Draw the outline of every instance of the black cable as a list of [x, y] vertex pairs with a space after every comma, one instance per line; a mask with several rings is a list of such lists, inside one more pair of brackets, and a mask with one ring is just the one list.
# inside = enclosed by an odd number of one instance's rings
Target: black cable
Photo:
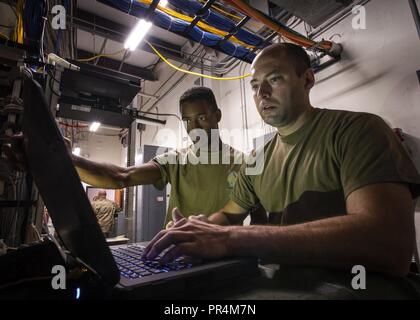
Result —
[[153, 115], [162, 116], [171, 116], [176, 117], [181, 123], [182, 121], [182, 120], [178, 115], [169, 113], [156, 113], [144, 111], [142, 111], [140, 109], [139, 113], [149, 114]]
[[52, 93], [59, 97], [61, 96], [61, 95], [54, 91], [52, 84], [52, 82], [53, 80], [58, 81], [53, 77], [51, 76], [50, 80], [49, 81], [49, 87]]

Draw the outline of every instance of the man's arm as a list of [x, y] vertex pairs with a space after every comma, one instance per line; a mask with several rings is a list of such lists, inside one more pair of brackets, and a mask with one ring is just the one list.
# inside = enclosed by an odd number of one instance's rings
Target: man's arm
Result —
[[403, 184], [381, 183], [365, 186], [351, 193], [346, 200], [347, 215], [341, 216], [290, 226], [219, 226], [196, 220], [192, 220], [170, 230], [161, 231], [148, 248], [146, 258], [152, 259], [171, 244], [175, 244], [174, 248], [167, 253], [164, 260], [170, 260], [181, 255], [187, 255], [204, 258], [220, 258], [228, 256], [252, 256], [266, 258], [281, 264], [288, 265], [349, 268], [357, 264], [363, 265], [369, 270], [400, 276], [407, 274], [413, 251], [414, 239], [414, 219], [411, 195], [407, 187]]
[[232, 230], [228, 248], [228, 252], [234, 255], [243, 255], [251, 253], [273, 259], [282, 264], [333, 267], [350, 267], [356, 264], [362, 265], [368, 269], [399, 276], [407, 274], [413, 252], [414, 238], [414, 223], [413, 206], [410, 192], [405, 185], [388, 183], [368, 185], [353, 192], [348, 197], [346, 203], [348, 215], [330, 218], [297, 225], [281, 227], [260, 227]]
[[[117, 166], [112, 164], [95, 162], [72, 154], [72, 142], [67, 138], [63, 137], [64, 141], [78, 173], [82, 181], [97, 187], [108, 189], [116, 189], [136, 185], [152, 184], [158, 180], [161, 176], [160, 170], [157, 164], [150, 162], [139, 166], [123, 167]], [[23, 143], [23, 133], [18, 134], [7, 138], [7, 142], [2, 147], [2, 152], [13, 169], [20, 171], [26, 171], [26, 166]]]
[[107, 163], [99, 163], [74, 155], [72, 155], [73, 162], [82, 181], [94, 186], [107, 189], [117, 189], [137, 185], [151, 184], [157, 181], [161, 176], [160, 170], [158, 166], [152, 162], [149, 162], [138, 166], [124, 167], [119, 166]]

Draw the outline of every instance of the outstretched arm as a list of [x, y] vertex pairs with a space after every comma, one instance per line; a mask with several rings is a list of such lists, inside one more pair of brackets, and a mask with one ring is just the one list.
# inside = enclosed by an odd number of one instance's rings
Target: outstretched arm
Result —
[[74, 155], [72, 155], [73, 162], [82, 181], [91, 185], [107, 189], [115, 189], [138, 185], [152, 184], [158, 180], [161, 176], [159, 168], [155, 163], [151, 162], [136, 166], [127, 167], [123, 167], [107, 163], [102, 163], [96, 162]]

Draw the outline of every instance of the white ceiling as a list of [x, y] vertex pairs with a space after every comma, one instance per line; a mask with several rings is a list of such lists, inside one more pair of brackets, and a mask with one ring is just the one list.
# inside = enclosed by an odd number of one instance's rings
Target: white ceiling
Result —
[[[118, 10], [93, 0], [84, 0], [82, 1], [78, 1], [78, 8], [128, 27], [134, 27], [137, 22], [137, 18], [122, 12]], [[91, 52], [98, 53], [104, 40], [105, 39], [101, 37], [82, 30], [78, 30], [77, 35], [77, 44], [78, 48]], [[138, 49], [131, 53], [125, 62], [140, 67], [146, 67], [156, 62], [158, 59], [155, 55], [145, 51]], [[186, 43], [187, 39], [156, 26], [152, 26], [148, 34], [172, 44], [182, 46]], [[104, 53], [113, 53], [123, 49], [123, 44], [110, 40], [108, 40], [105, 47]], [[123, 57], [123, 53], [110, 57], [120, 61]]]

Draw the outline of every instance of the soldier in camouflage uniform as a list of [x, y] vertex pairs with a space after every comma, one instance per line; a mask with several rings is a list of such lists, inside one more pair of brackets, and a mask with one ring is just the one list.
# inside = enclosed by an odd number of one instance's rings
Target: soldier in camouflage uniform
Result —
[[116, 212], [121, 210], [118, 205], [118, 204], [106, 198], [107, 194], [105, 190], [100, 190], [92, 203], [92, 205], [94, 212], [102, 231], [106, 238], [110, 236], [113, 230], [114, 226], [114, 216]]

